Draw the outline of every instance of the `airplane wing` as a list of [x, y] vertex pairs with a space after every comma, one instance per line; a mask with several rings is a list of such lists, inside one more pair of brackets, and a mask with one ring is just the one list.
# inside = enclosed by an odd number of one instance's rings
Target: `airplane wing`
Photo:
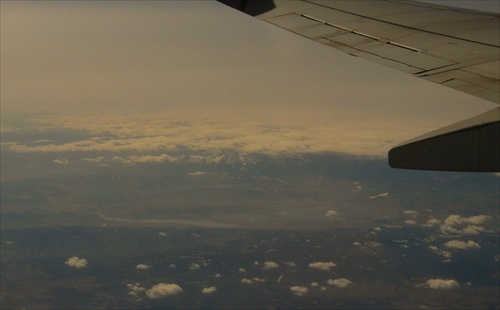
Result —
[[[412, 1], [386, 0], [218, 0], [223, 3], [267, 22], [328, 46], [362, 58], [376, 62], [430, 81], [500, 104], [500, 15]], [[389, 151], [389, 164], [396, 168], [453, 171], [500, 171], [500, 107], [488, 112], [405, 142]]]

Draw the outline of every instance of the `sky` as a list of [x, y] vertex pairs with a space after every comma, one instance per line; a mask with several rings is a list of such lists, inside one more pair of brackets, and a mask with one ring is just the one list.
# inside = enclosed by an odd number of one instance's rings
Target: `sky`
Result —
[[[1, 1], [1, 72], [2, 84], [1, 101], [2, 123], [4, 129], [16, 119], [51, 115], [56, 125], [55, 115], [64, 118], [67, 127], [80, 129], [89, 122], [88, 115], [98, 116], [101, 129], [121, 118], [121, 126], [143, 120], [141, 127], [155, 119], [183, 120], [224, 123], [227, 130], [241, 129], [243, 135], [250, 135], [240, 124], [258, 124], [260, 129], [274, 126], [308, 132], [303, 140], [316, 139], [320, 145], [326, 140], [325, 133], [337, 133], [330, 150], [367, 155], [383, 155], [389, 147], [419, 135], [490, 109], [494, 104], [343, 53], [289, 33], [228, 8], [214, 1], [37, 1]], [[358, 141], [369, 137], [378, 142], [360, 150]], [[341, 144], [348, 147], [334, 147]]]

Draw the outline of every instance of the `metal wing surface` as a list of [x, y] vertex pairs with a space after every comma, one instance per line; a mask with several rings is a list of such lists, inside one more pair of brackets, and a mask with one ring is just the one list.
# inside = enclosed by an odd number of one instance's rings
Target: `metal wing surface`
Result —
[[[279, 0], [273, 1], [253, 0], [222, 0], [222, 2], [253, 15], [262, 20], [328, 46], [362, 58], [370, 60], [436, 83], [500, 104], [500, 17], [495, 14], [410, 1], [388, 0]], [[416, 169], [467, 171], [500, 171], [500, 108], [412, 140], [389, 151], [389, 162], [392, 167]], [[454, 155], [455, 159], [450, 162], [449, 155]]]

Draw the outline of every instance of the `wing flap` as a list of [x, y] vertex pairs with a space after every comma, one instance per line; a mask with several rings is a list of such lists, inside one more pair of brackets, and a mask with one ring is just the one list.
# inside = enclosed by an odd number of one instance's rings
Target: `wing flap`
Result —
[[453, 9], [412, 2], [386, 1], [361, 1], [357, 0], [345, 1], [312, 0], [306, 1], [283, 1], [277, 0], [275, 9], [257, 16], [262, 20], [355, 56], [359, 56], [417, 76], [482, 98], [496, 103], [500, 103], [498, 86], [500, 82], [499, 64], [500, 56], [500, 20], [498, 16], [465, 10]]

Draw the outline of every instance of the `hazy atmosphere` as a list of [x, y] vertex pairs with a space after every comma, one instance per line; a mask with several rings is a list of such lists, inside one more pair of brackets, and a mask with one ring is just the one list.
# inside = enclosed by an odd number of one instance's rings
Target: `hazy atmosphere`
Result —
[[325, 47], [240, 13], [214, 1], [1, 1], [1, 309], [90, 308], [94, 309], [261, 308], [265, 309], [314, 308], [448, 308], [499, 309], [499, 176], [491, 173], [462, 173], [398, 170], [387, 167], [387, 151], [393, 146], [421, 134], [491, 109], [494, 104]]

